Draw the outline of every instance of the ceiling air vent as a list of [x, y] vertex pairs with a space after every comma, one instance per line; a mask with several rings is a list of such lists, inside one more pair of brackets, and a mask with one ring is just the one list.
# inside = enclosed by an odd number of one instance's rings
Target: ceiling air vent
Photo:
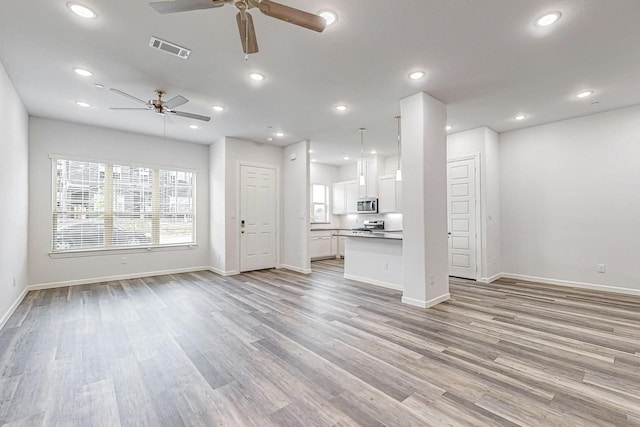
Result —
[[165, 52], [179, 57], [183, 59], [188, 59], [190, 54], [191, 54], [191, 50], [188, 49], [167, 41], [158, 38], [153, 35], [150, 40], [149, 47], [161, 50]]

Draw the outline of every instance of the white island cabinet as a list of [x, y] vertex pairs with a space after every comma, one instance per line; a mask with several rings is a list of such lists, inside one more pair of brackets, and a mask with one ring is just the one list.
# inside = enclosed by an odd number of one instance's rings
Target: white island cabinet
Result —
[[402, 290], [403, 255], [402, 250], [402, 233], [345, 234], [345, 250], [344, 273], [345, 278], [397, 290]]

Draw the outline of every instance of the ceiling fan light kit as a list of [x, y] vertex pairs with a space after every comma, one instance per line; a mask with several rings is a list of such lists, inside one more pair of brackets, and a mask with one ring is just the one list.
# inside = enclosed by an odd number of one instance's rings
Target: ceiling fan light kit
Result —
[[324, 17], [268, 0], [173, 0], [171, 1], [157, 1], [148, 3], [155, 11], [161, 14], [166, 14], [197, 10], [222, 7], [227, 4], [233, 4], [238, 11], [236, 19], [244, 54], [246, 55], [259, 52], [256, 34], [250, 9], [256, 8], [265, 15], [318, 32], [323, 32], [328, 23]]
[[189, 102], [187, 99], [180, 95], [175, 96], [167, 101], [165, 101], [161, 98], [165, 95], [165, 92], [161, 90], [156, 90], [157, 99], [145, 101], [127, 93], [114, 88], [109, 90], [128, 98], [140, 104], [144, 105], [144, 107], [132, 108], [127, 107], [123, 108], [115, 107], [111, 107], [112, 110], [152, 110], [158, 114], [164, 115], [165, 113], [174, 115], [209, 122], [211, 117], [176, 110], [174, 109]]

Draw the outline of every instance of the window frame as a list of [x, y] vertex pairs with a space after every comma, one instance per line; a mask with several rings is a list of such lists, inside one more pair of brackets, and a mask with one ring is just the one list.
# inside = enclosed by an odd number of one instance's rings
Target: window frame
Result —
[[[330, 206], [331, 198], [331, 186], [326, 184], [320, 183], [312, 183], [310, 186], [310, 224], [331, 224], [331, 204]], [[314, 192], [313, 190], [316, 185], [325, 187], [325, 202], [323, 203], [314, 201]], [[315, 205], [325, 205], [325, 221], [315, 221], [314, 209]]]
[[[51, 170], [51, 229], [49, 247], [49, 253], [50, 257], [89, 256], [95, 254], [145, 252], [160, 250], [169, 250], [177, 248], [192, 248], [197, 246], [197, 170], [173, 166], [132, 162], [124, 162], [108, 159], [101, 159], [68, 155], [50, 154]], [[56, 164], [60, 160], [75, 162], [95, 163], [104, 166], [104, 179], [102, 183], [104, 206], [102, 211], [90, 211], [85, 214], [103, 216], [105, 226], [112, 229], [105, 233], [102, 245], [83, 248], [63, 249], [56, 249], [57, 219], [59, 215], [69, 214], [69, 211], [57, 211], [57, 190], [59, 183]], [[140, 211], [130, 213], [134, 215], [149, 215], [152, 226], [151, 238], [153, 242], [136, 245], [113, 245], [113, 222], [121, 212], [114, 209], [113, 200], [116, 194], [113, 185], [113, 174], [116, 166], [135, 168], [148, 168], [153, 178], [151, 182], [153, 206], [151, 212]], [[191, 200], [190, 207], [191, 211], [183, 214], [192, 217], [191, 234], [191, 241], [179, 243], [161, 243], [160, 226], [163, 215], [159, 208], [162, 185], [159, 178], [162, 171], [191, 174]]]

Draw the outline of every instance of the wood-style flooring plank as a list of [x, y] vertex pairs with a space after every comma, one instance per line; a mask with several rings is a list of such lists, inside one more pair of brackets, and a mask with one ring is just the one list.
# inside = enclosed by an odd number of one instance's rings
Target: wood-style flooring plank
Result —
[[175, 426], [629, 426], [640, 426], [640, 301], [637, 297], [512, 280], [483, 284], [456, 278], [450, 280], [451, 299], [427, 311], [400, 303], [401, 293], [343, 278], [343, 260], [330, 259], [315, 261], [310, 275], [283, 270], [263, 270], [225, 278], [207, 271], [124, 280], [30, 292], [0, 332], [0, 426], [56, 425]]

